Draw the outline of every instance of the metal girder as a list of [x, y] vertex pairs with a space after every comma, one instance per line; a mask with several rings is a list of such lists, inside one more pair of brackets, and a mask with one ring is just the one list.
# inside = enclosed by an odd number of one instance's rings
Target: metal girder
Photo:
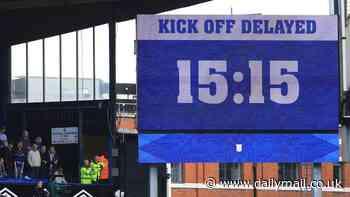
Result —
[[27, 8], [48, 7], [64, 6], [71, 5], [98, 3], [111, 2], [118, 2], [121, 0], [5, 0], [0, 2], [0, 10], [4, 11], [5, 10], [13, 10]]
[[162, 0], [141, 0], [121, 0], [120, 1], [99, 3], [79, 4], [80, 5], [66, 4], [63, 6], [41, 7], [26, 9], [19, 9], [8, 11], [4, 11], [0, 9], [1, 34], [0, 41], [0, 45], [7, 44], [7, 45], [20, 43], [69, 32], [114, 21], [122, 21], [134, 18], [138, 14], [153, 14], [165, 11], [188, 6], [208, 1], [209, 0], [174, 0], [170, 1]]

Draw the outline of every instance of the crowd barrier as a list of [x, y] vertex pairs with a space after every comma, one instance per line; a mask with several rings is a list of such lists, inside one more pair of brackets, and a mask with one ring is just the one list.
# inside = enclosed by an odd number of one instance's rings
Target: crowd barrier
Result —
[[[117, 188], [110, 184], [101, 184], [83, 185], [75, 183], [63, 184], [56, 184], [52, 185], [52, 184], [45, 182], [44, 186], [47, 190], [51, 192], [50, 196], [55, 197], [114, 197]], [[0, 197], [4, 196], [9, 197], [29, 197], [33, 196], [36, 184], [35, 180], [30, 181], [14, 182], [13, 183], [2, 181], [0, 181]], [[54, 195], [52, 189], [56, 190]]]

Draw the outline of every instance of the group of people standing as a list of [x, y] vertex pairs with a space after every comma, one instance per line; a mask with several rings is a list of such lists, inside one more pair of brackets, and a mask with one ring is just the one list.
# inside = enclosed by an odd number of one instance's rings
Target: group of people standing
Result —
[[[0, 130], [0, 178], [31, 179], [48, 179], [52, 182], [63, 184], [67, 183], [63, 174], [63, 170], [60, 166], [60, 161], [54, 146], [47, 147], [40, 136], [34, 138], [34, 141], [31, 141], [30, 133], [27, 129], [23, 131], [15, 146], [13, 143], [9, 143], [6, 133], [6, 128], [2, 127]], [[109, 177], [109, 162], [105, 153], [95, 156], [93, 160], [84, 160], [84, 163], [80, 170], [80, 180], [81, 184], [93, 184], [108, 183]]]
[[0, 130], [0, 177], [13, 178], [20, 179], [25, 178], [29, 179], [34, 178], [49, 178], [58, 169], [59, 165], [59, 158], [57, 154], [54, 146], [50, 146], [48, 151], [46, 145], [43, 144], [41, 136], [36, 137], [33, 143], [30, 138], [30, 134], [28, 130], [24, 130], [21, 137], [19, 139], [16, 144], [16, 146], [8, 141], [6, 133], [6, 128], [2, 127]]
[[80, 183], [83, 184], [92, 184], [107, 183], [109, 178], [109, 162], [105, 155], [101, 154], [103, 155], [97, 156], [96, 155], [93, 161], [85, 160], [84, 161], [84, 165], [81, 167], [80, 172]]

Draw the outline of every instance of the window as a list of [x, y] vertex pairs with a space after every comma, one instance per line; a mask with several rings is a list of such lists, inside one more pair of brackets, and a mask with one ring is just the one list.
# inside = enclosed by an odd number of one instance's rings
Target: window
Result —
[[136, 83], [136, 56], [135, 52], [136, 28], [136, 19], [133, 20], [125, 21], [117, 23], [116, 32], [116, 44], [117, 42], [116, 49], [116, 79], [117, 83]]
[[109, 99], [109, 28], [108, 24], [102, 25], [51, 37], [11, 46], [11, 103], [52, 102], [84, 100]]
[[219, 164], [219, 174], [220, 180], [240, 180], [242, 177], [242, 168], [241, 164], [237, 163], [226, 163], [224, 164]]
[[95, 99], [99, 100], [100, 99], [109, 99], [109, 64], [109, 29], [107, 24], [103, 25], [97, 26], [95, 28], [95, 69], [96, 73], [95, 80]]
[[335, 163], [333, 166], [333, 179], [334, 181], [339, 180], [337, 181], [342, 181], [342, 164], [340, 163]]
[[60, 84], [59, 80], [60, 74], [60, 59], [59, 36], [53, 36], [55, 37], [51, 37], [44, 40], [45, 44], [45, 97], [45, 101], [48, 102], [55, 101], [59, 101], [60, 97]]
[[76, 74], [77, 71], [76, 66], [77, 57], [76, 42], [76, 34], [77, 33], [74, 32], [65, 34], [61, 35], [62, 45], [62, 82], [61, 80], [62, 86], [61, 92], [62, 94], [62, 101], [73, 101], [77, 99]]
[[93, 98], [93, 59], [94, 61], [93, 53], [93, 28], [87, 28], [89, 29], [85, 29], [78, 32], [78, 39], [79, 37], [78, 46], [78, 52], [79, 50], [78, 58], [79, 58], [78, 62], [79, 68], [78, 67], [79, 79], [79, 100], [92, 100]]
[[299, 175], [300, 164], [290, 163], [282, 163], [280, 164], [279, 165], [279, 180], [293, 181], [294, 180], [298, 179]]
[[27, 58], [26, 52], [27, 46], [24, 42], [24, 44], [14, 45], [11, 48], [11, 60], [12, 64], [11, 73], [11, 95], [12, 103], [25, 103], [26, 101], [26, 69], [27, 61], [26, 56]]
[[171, 179], [172, 183], [182, 183], [183, 181], [183, 173], [182, 164], [171, 164]]
[[28, 96], [28, 102], [43, 102], [43, 41], [41, 40], [37, 40], [28, 43]]

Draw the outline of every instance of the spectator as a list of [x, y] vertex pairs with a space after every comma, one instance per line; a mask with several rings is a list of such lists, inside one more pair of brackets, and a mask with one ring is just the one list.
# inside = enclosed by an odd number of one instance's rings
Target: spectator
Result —
[[13, 153], [11, 149], [12, 145], [10, 144], [6, 141], [3, 142], [3, 146], [0, 150], [0, 157], [2, 157], [4, 161], [4, 165], [7, 173], [7, 175], [13, 175], [13, 170], [14, 168], [13, 163], [14, 165], [13, 157]]
[[51, 146], [49, 150], [49, 175], [52, 175], [57, 168], [57, 167], [59, 163], [59, 158], [56, 152], [56, 150], [54, 146]]
[[8, 176], [10, 177], [14, 177], [14, 152], [15, 152], [13, 143], [12, 142], [8, 144], [8, 148], [9, 152], [8, 152], [9, 154], [7, 160], [8, 164], [7, 162]]
[[[30, 134], [28, 130], [23, 130], [22, 135], [20, 139], [20, 140], [23, 144], [23, 150], [25, 154], [26, 159], [28, 157], [28, 153], [31, 149], [31, 147]], [[30, 177], [30, 167], [27, 160], [26, 160], [24, 164], [24, 171], [23, 175], [27, 178], [29, 175]]]
[[36, 186], [35, 190], [34, 191], [33, 197], [49, 197], [49, 193], [47, 189], [43, 187], [43, 182], [41, 181], [39, 181]]
[[[62, 168], [58, 168], [58, 170], [56, 170], [50, 180], [51, 180], [49, 184], [50, 192], [51, 197], [69, 196], [72, 196], [67, 189], [65, 185], [67, 182], [64, 176], [63, 170]], [[69, 193], [71, 195], [66, 195]]]
[[6, 131], [6, 127], [4, 126], [3, 125], [0, 129], [0, 142], [4, 143], [4, 142], [8, 140], [7, 138]]
[[17, 148], [14, 154], [14, 165], [15, 177], [16, 179], [20, 179], [23, 178], [24, 171], [25, 157], [25, 153], [23, 149], [23, 142], [19, 142], [17, 145]]
[[0, 178], [8, 177], [7, 176], [7, 171], [6, 173], [5, 163], [3, 158], [0, 158]]
[[43, 178], [48, 178], [49, 172], [49, 155], [46, 149], [46, 146], [42, 145], [40, 150], [41, 160], [40, 177]]
[[28, 156], [28, 162], [30, 169], [31, 173], [31, 177], [34, 178], [39, 178], [40, 169], [41, 165], [41, 158], [39, 150], [38, 152], [38, 148], [37, 144], [33, 144], [32, 148], [33, 149], [29, 151]]
[[30, 139], [29, 132], [28, 130], [24, 130], [22, 133], [22, 136], [20, 140], [21, 141], [23, 145], [23, 149], [25, 153], [28, 153], [31, 148], [31, 144]]
[[54, 173], [53, 175], [54, 179], [53, 177], [53, 182], [59, 184], [67, 184], [67, 182], [65, 178], [63, 168], [58, 168]]
[[38, 136], [37, 138], [36, 136], [34, 143], [38, 146], [38, 150], [40, 150], [42, 145], [42, 138]]

